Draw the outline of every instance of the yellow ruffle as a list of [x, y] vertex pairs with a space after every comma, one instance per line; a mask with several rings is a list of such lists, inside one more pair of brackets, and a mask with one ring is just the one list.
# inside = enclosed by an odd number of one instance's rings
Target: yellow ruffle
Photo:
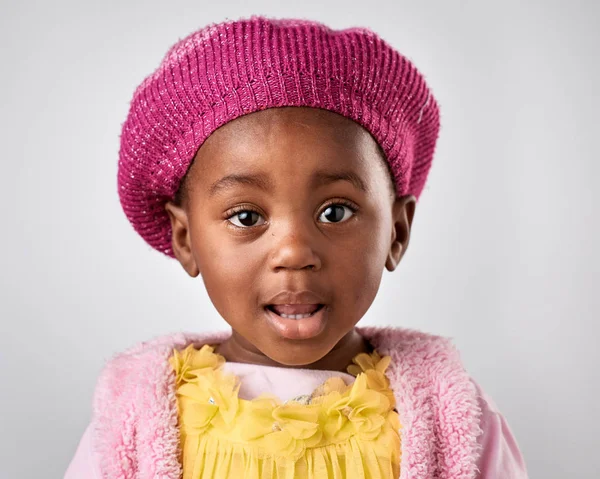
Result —
[[333, 377], [314, 391], [307, 403], [291, 401], [283, 403], [276, 397], [263, 395], [250, 401], [238, 398], [239, 384], [237, 377], [221, 370], [225, 360], [206, 344], [198, 351], [191, 345], [182, 351], [175, 351], [170, 361], [175, 371], [181, 435], [184, 479], [261, 478], [380, 478], [398, 478], [400, 470], [400, 421], [394, 408], [395, 400], [385, 373], [390, 361], [389, 356], [381, 357], [376, 353], [357, 355], [347, 370], [357, 378], [348, 386], [340, 377]]

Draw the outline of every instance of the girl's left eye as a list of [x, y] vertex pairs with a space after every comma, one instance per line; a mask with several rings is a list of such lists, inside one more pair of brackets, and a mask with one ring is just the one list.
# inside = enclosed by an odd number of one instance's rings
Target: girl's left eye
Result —
[[[327, 221], [323, 221], [326, 223], [340, 223], [348, 219], [356, 213], [354, 208], [346, 204], [342, 203], [334, 203], [327, 206], [325, 210], [321, 213], [320, 217], [326, 217]], [[346, 211], [350, 212], [350, 216], [345, 214], [344, 207]]]

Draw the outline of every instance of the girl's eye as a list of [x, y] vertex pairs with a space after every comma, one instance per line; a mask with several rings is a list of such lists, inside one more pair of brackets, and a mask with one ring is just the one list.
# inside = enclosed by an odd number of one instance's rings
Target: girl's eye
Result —
[[[331, 204], [321, 213], [320, 217], [324, 217], [327, 219], [326, 223], [339, 223], [345, 221], [355, 214], [355, 209], [348, 205], [340, 203], [334, 203], [336, 204]], [[350, 211], [349, 215], [345, 214]]]
[[[349, 204], [341, 203], [332, 203], [325, 208], [319, 217], [323, 223], [340, 223], [346, 221], [355, 214], [356, 210], [354, 207]], [[264, 224], [265, 222], [260, 213], [254, 210], [248, 209], [239, 209], [226, 219], [233, 225], [239, 228], [249, 228]]]
[[226, 219], [236, 226], [242, 228], [246, 228], [254, 226], [259, 226], [255, 223], [261, 216], [259, 213], [253, 210], [241, 210], [235, 213]]

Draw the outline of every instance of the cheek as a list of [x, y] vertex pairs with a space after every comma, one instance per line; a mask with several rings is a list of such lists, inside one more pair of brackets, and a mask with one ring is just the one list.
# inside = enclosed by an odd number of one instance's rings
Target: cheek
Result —
[[366, 269], [374, 269], [383, 268], [390, 244], [391, 232], [391, 218], [387, 215], [387, 211], [380, 207], [373, 214], [369, 219], [368, 223], [362, 225], [356, 236], [355, 247], [353, 252], [359, 262]]
[[339, 294], [345, 296], [349, 305], [350, 303], [370, 305], [376, 294], [380, 284], [389, 248], [389, 242], [391, 231], [383, 219], [375, 222], [367, 229], [362, 231], [369, 231], [369, 233], [356, 235], [346, 243], [345, 248], [336, 255], [335, 264], [330, 265], [336, 276], [336, 281], [344, 287], [338, 288]]
[[205, 286], [215, 306], [221, 314], [226, 314], [227, 310], [233, 310], [235, 304], [246, 303], [251, 299], [252, 288], [257, 276], [260, 272], [261, 262], [259, 254], [252, 244], [242, 245], [214, 229], [192, 234], [192, 245], [197, 264]]

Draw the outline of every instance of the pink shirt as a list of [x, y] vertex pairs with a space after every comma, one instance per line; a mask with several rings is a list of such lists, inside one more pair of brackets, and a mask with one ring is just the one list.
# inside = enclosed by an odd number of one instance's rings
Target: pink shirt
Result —
[[[526, 467], [516, 441], [505, 419], [498, 410], [492, 399], [483, 392], [478, 384], [473, 381], [477, 389], [479, 403], [482, 413], [480, 425], [484, 433], [477, 439], [483, 450], [478, 462], [479, 473], [476, 479], [528, 479]], [[267, 392], [275, 395], [283, 401], [305, 394], [309, 394], [331, 376], [341, 376], [348, 385], [355, 379], [351, 375], [334, 371], [323, 371], [303, 369], [295, 369], [227, 362], [224, 366], [224, 370], [239, 377], [241, 382], [239, 396], [244, 399], [251, 399]], [[91, 447], [91, 429], [89, 425], [81, 440], [74, 456], [65, 474], [65, 479], [102, 479], [99, 467], [99, 461]]]

